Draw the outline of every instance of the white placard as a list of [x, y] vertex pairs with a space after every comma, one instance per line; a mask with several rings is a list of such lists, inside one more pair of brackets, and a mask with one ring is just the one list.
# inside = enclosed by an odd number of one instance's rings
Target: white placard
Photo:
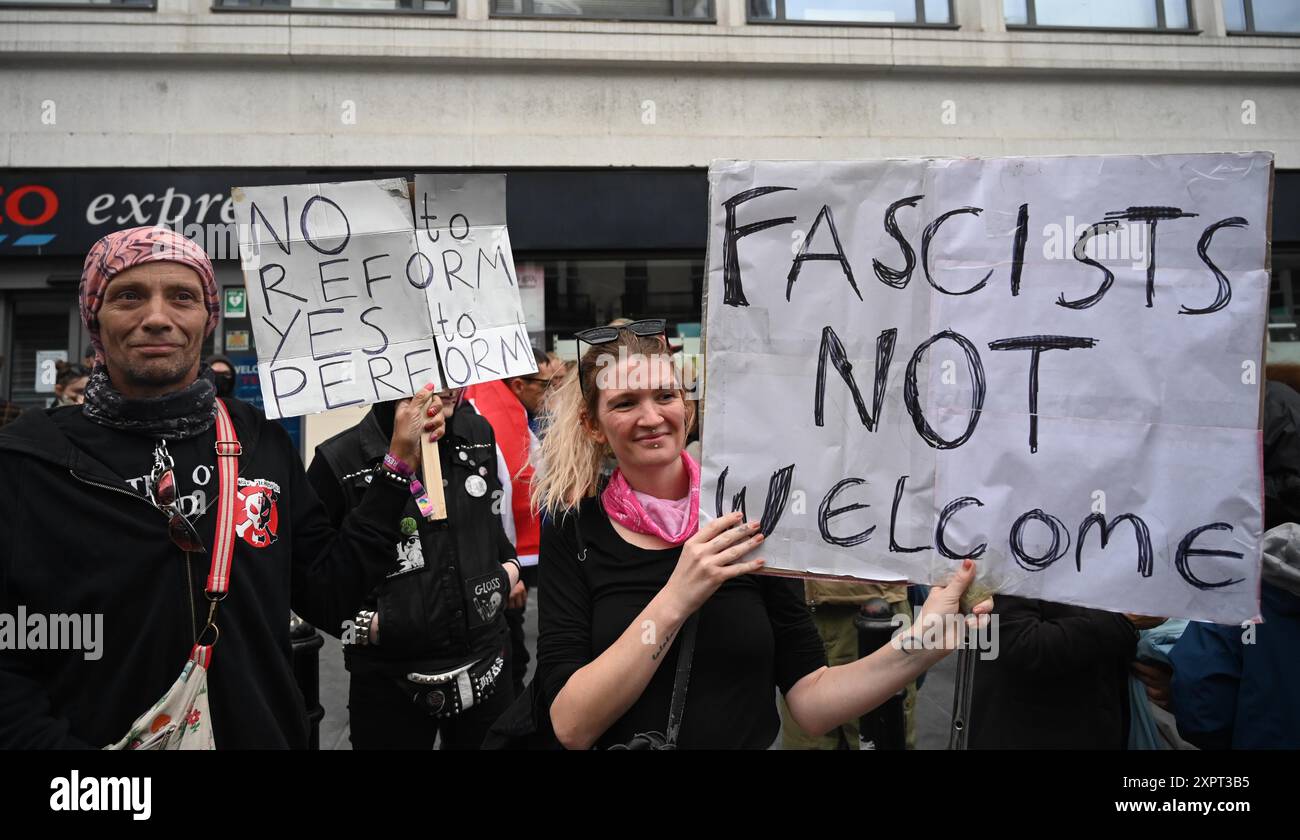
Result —
[[740, 491], [751, 519], [762, 515], [769, 538], [760, 552], [772, 570], [933, 583], [969, 555], [996, 591], [1131, 613], [1239, 623], [1258, 615], [1262, 491], [1258, 433], [1268, 275], [1266, 268], [1272, 157], [1265, 153], [845, 162], [716, 162], [712, 165], [705, 340], [708, 374], [704, 414], [703, 519], [732, 508]]
[[266, 413], [271, 419], [410, 396], [431, 381], [440, 385], [435, 347], [415, 239], [407, 181], [388, 180], [308, 185], [234, 188], [232, 193], [241, 235], [241, 258], [259, 360], [258, 369]]
[[506, 190], [505, 175], [417, 175], [415, 215], [420, 266], [444, 375], [450, 388], [533, 373], [537, 370], [520, 296], [506, 222]]

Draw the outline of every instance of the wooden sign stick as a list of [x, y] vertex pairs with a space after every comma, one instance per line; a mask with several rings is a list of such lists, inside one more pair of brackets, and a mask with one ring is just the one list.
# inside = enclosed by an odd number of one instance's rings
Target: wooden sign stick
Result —
[[447, 512], [439, 447], [442, 441], [430, 442], [427, 433], [421, 432], [421, 456], [423, 480], [434, 513], [428, 518], [432, 521], [442, 521], [447, 519]]
[[[427, 518], [431, 521], [446, 521], [447, 513], [440, 455], [441, 440], [437, 442], [430, 442], [426, 433], [421, 432], [421, 456], [423, 483], [434, 512]], [[406, 181], [408, 199], [414, 216], [415, 210], [415, 182], [413, 178]]]

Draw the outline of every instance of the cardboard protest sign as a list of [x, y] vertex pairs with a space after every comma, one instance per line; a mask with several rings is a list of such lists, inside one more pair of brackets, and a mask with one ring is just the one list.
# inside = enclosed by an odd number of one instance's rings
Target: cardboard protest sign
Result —
[[258, 366], [267, 417], [279, 418], [410, 396], [431, 381], [440, 385], [434, 341], [416, 246], [407, 182], [402, 179], [328, 184], [234, 188], [231, 192], [241, 233], [241, 259], [259, 361]]
[[760, 552], [770, 569], [877, 580], [935, 581], [966, 557], [977, 559], [983, 580], [1000, 592], [1132, 613], [1239, 623], [1258, 615], [1262, 494], [1259, 423], [1266, 304], [1271, 154], [1228, 154], [844, 162], [717, 162], [712, 166], [705, 339], [708, 375], [703, 418], [704, 519], [741, 506], [770, 535]]
[[415, 209], [419, 266], [416, 272], [425, 288], [443, 372], [450, 388], [532, 373], [537, 370], [525, 322], [506, 223], [505, 175], [417, 175]]

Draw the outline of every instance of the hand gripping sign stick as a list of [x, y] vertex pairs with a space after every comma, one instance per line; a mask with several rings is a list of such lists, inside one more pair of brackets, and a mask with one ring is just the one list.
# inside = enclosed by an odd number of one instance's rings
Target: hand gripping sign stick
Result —
[[[447, 515], [440, 452], [440, 442], [432, 442], [422, 431], [421, 436], [421, 467], [425, 492], [433, 511], [425, 516], [429, 521], [446, 521]], [[415, 180], [406, 180], [407, 191], [413, 215], [415, 211]], [[441, 368], [441, 353], [435, 353]]]

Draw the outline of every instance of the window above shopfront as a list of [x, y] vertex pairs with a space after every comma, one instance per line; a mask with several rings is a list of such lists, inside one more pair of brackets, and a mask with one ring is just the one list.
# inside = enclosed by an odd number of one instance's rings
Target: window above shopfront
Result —
[[669, 323], [669, 335], [677, 335], [680, 324], [699, 326], [704, 284], [704, 262], [702, 254], [629, 253], [620, 254], [531, 255], [516, 253], [516, 271], [522, 277], [532, 276], [545, 292], [544, 349], [550, 350], [572, 340], [574, 333], [585, 328], [606, 324], [617, 318], [665, 318]]
[[214, 9], [249, 11], [256, 10], [282, 12], [288, 11], [366, 13], [422, 13], [455, 15], [455, 0], [214, 0]]
[[94, 8], [113, 9], [121, 9], [125, 8], [151, 10], [156, 8], [156, 0], [0, 0], [0, 7], [37, 8], [59, 8], [82, 9]]
[[1273, 258], [1268, 325], [1267, 362], [1274, 363], [1300, 364], [1300, 249], [1282, 247], [1274, 251]]
[[1227, 32], [1231, 34], [1256, 34], [1275, 35], [1300, 34], [1300, 3], [1295, 0], [1222, 0]]
[[845, 24], [927, 26], [945, 26], [953, 24], [953, 16], [950, 0], [748, 0], [748, 15], [751, 22], [805, 23], [824, 24]]
[[585, 19], [657, 21], [713, 22], [714, 12], [712, 0], [492, 0], [492, 13], [494, 17], [535, 17]]
[[1052, 28], [1075, 29], [1143, 30], [1182, 32], [1194, 32], [1189, 0], [1004, 0], [1004, 15], [1008, 28]]

